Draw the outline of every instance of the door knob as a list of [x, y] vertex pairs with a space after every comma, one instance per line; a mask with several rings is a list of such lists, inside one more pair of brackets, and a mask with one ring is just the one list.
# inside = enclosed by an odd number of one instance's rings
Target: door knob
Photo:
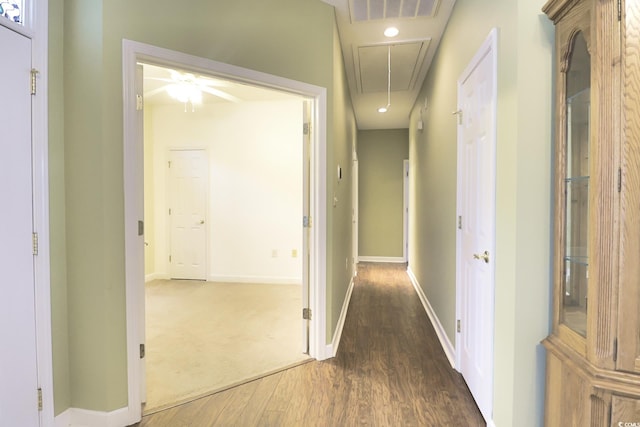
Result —
[[205, 223], [204, 219], [200, 220], [199, 224], [201, 225]]
[[475, 254], [473, 255], [474, 259], [483, 260], [484, 260], [485, 263], [489, 263], [489, 253], [488, 251], [484, 251], [484, 253], [480, 254]]

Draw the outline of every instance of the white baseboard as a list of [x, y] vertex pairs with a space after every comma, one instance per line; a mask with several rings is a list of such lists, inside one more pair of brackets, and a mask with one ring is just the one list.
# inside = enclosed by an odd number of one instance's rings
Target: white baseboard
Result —
[[170, 279], [169, 275], [165, 273], [150, 273], [152, 274], [145, 275], [145, 283], [155, 280], [166, 280]]
[[385, 257], [365, 256], [361, 256], [357, 258], [359, 262], [364, 262], [387, 263], [404, 263], [406, 262], [405, 258], [401, 257]]
[[456, 370], [455, 363], [455, 349], [448, 337], [438, 317], [429, 302], [417, 279], [412, 271], [410, 267], [408, 267], [407, 272], [427, 314], [434, 328], [443, 349], [452, 367]]
[[213, 282], [236, 283], [266, 284], [273, 284], [300, 285], [303, 280], [299, 277], [280, 277], [258, 276], [235, 276], [215, 275], [211, 275], [208, 280]]
[[105, 412], [93, 411], [75, 408], [69, 408], [55, 418], [55, 427], [123, 427], [132, 424], [128, 408], [123, 408], [110, 412]]
[[332, 343], [327, 346], [327, 351], [325, 354], [330, 357], [335, 357], [337, 353], [340, 343], [343, 330], [354, 286], [355, 282], [355, 277], [352, 277], [349, 285], [347, 291], [340, 315], [333, 338]]

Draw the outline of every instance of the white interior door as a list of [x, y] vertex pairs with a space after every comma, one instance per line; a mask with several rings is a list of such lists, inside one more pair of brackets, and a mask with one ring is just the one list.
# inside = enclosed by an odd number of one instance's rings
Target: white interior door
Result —
[[405, 262], [408, 262], [408, 258], [409, 230], [409, 160], [404, 160], [403, 163], [403, 231], [403, 258]]
[[168, 172], [170, 244], [170, 276], [174, 279], [206, 280], [206, 244], [207, 240], [206, 213], [208, 185], [208, 158], [206, 150], [171, 150], [169, 155]]
[[9, 83], [3, 86], [0, 101], [0, 191], [3, 206], [0, 212], [0, 326], [0, 426], [39, 426], [36, 339], [34, 261], [32, 241], [33, 223], [33, 206], [30, 74], [31, 66], [31, 40], [0, 25], [0, 51], [4, 57], [0, 70], [0, 81]]
[[490, 36], [462, 75], [458, 83], [458, 235], [457, 256], [459, 333], [457, 339], [458, 366], [486, 421], [492, 420], [493, 391], [494, 282], [495, 248], [495, 182], [496, 132], [495, 128], [496, 106], [496, 88], [495, 31]]

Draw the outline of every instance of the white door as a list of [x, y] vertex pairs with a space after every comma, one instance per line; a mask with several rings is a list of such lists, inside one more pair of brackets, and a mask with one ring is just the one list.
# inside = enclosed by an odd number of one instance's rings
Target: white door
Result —
[[496, 134], [495, 128], [496, 106], [495, 32], [492, 33], [458, 81], [458, 227], [457, 264], [459, 332], [457, 338], [457, 348], [459, 368], [486, 421], [492, 420], [493, 390], [494, 283], [495, 247], [495, 180]]
[[355, 152], [352, 167], [352, 243], [353, 269], [352, 273], [357, 275], [358, 254], [359, 248], [358, 243], [359, 235], [358, 224], [359, 216], [359, 164]]
[[403, 258], [405, 262], [408, 262], [409, 226], [409, 160], [404, 160], [403, 163], [403, 228]]
[[206, 280], [206, 211], [208, 184], [208, 158], [206, 150], [171, 150], [169, 154], [168, 171], [169, 203], [170, 245], [170, 276], [174, 279]]
[[33, 224], [32, 207], [32, 158], [30, 81], [31, 59], [31, 40], [0, 25], [0, 50], [4, 59], [0, 68], [0, 82], [4, 82], [0, 102], [0, 193], [2, 200], [0, 215], [0, 426], [39, 426], [37, 391], [38, 387], [36, 347], [34, 259], [32, 241]]

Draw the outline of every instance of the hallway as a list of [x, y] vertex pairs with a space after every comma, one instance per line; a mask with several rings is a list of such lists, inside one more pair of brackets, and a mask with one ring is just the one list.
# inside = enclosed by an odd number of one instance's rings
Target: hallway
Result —
[[425, 312], [408, 278], [405, 265], [375, 264], [360, 264], [337, 358], [322, 362], [311, 362], [187, 404], [145, 417], [138, 427], [192, 426], [352, 426], [356, 425], [383, 426], [485, 426], [484, 422], [461, 376], [451, 368]]

